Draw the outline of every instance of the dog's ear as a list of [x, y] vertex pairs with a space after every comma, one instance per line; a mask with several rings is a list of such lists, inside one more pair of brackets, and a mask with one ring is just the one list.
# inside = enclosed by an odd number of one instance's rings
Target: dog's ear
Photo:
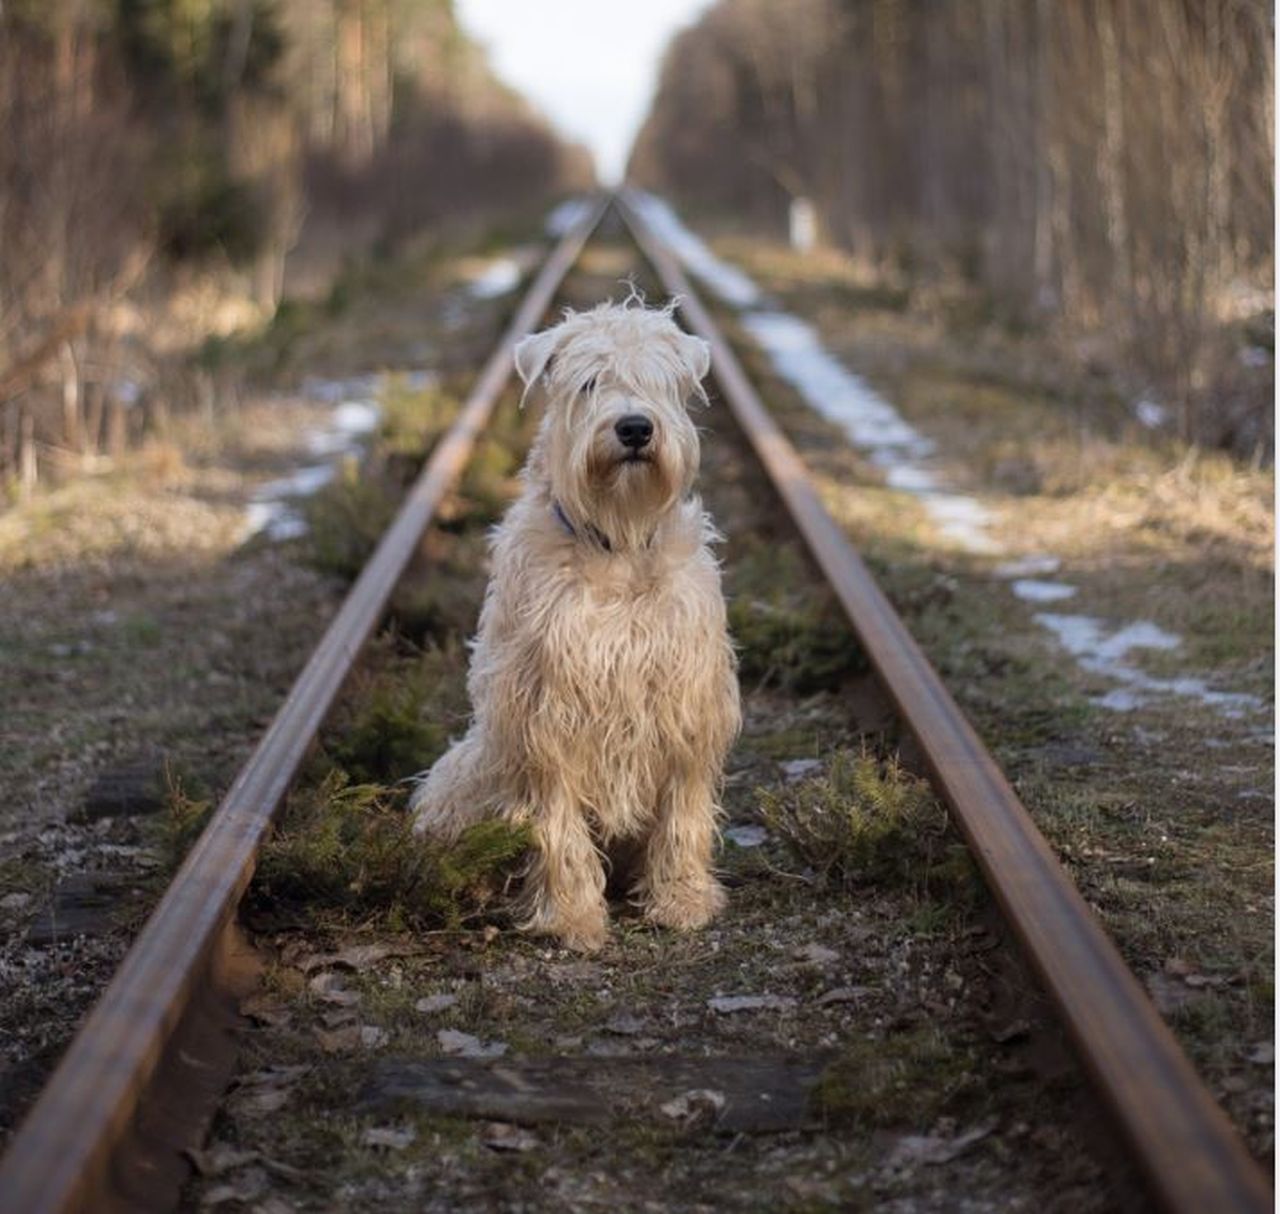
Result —
[[516, 369], [527, 389], [535, 382], [548, 367], [562, 335], [560, 327], [556, 327], [523, 337], [514, 347], [514, 357]]
[[701, 338], [687, 334], [681, 334], [680, 341], [681, 356], [689, 368], [695, 382], [700, 382], [707, 374], [710, 368], [711, 350], [709, 343]]

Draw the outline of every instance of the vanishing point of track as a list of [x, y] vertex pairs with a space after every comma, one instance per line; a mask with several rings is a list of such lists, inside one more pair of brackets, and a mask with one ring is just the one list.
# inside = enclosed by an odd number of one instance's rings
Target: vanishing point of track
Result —
[[947, 803], [1010, 927], [1038, 976], [1160, 1206], [1182, 1214], [1270, 1211], [1271, 1197], [1266, 1180], [1035, 826], [1032, 819], [851, 545], [821, 503], [798, 454], [778, 428], [680, 266], [625, 195], [594, 199], [545, 261], [448, 433], [442, 439], [254, 752], [239, 774], [0, 1161], [0, 1214], [52, 1214], [56, 1211], [157, 1209], [172, 1204], [183, 1175], [181, 1128], [215, 1106], [231, 1065], [237, 998], [249, 982], [235, 916], [277, 809], [444, 496], [457, 479], [511, 375], [514, 341], [537, 326], [606, 210], [613, 204], [692, 330], [711, 344], [714, 381], [843, 607], [885, 690], [922, 749], [935, 789]]

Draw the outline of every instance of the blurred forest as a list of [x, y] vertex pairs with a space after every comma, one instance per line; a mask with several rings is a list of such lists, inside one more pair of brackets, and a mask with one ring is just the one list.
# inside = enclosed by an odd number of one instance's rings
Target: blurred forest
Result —
[[1006, 325], [1102, 339], [1112, 361], [1134, 368], [1176, 410], [1183, 438], [1252, 452], [1270, 443], [1271, 392], [1245, 364], [1273, 346], [1273, 9], [1265, 0], [720, 0], [668, 50], [657, 98], [631, 158], [630, 179], [700, 210], [746, 217], [759, 228], [783, 234], [792, 199], [812, 200], [823, 241], [848, 251], [875, 273], [908, 285], [947, 279], [968, 283]]
[[449, 0], [0, 0], [0, 485], [29, 489], [43, 466], [84, 465], [161, 421], [165, 412], [213, 390], [188, 364], [190, 351], [227, 319], [238, 290], [242, 315], [270, 316], [290, 278], [323, 280], [347, 258], [382, 250], [443, 219], [524, 207], [591, 182], [587, 153], [565, 144], [490, 72], [482, 52], [461, 33]]

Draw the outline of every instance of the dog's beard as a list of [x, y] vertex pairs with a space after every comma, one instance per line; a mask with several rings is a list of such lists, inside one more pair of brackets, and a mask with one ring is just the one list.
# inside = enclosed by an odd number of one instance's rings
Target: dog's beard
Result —
[[687, 478], [683, 459], [678, 449], [659, 441], [639, 452], [628, 451], [609, 436], [600, 433], [585, 452], [581, 452], [564, 496], [572, 502], [579, 517], [597, 527], [616, 547], [637, 547], [647, 545], [660, 518], [680, 497]]

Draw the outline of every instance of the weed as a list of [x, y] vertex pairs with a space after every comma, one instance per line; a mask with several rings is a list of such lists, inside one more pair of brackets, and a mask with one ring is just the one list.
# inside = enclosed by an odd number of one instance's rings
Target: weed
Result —
[[166, 809], [161, 834], [161, 846], [169, 869], [176, 869], [186, 855], [191, 846], [203, 831], [214, 811], [211, 800], [196, 798], [191, 794], [187, 780], [166, 768]]
[[827, 773], [786, 787], [758, 789], [759, 808], [768, 826], [807, 864], [823, 875], [849, 886], [904, 881], [923, 886], [948, 855], [948, 818], [926, 783], [905, 772], [895, 758], [882, 762], [869, 752], [837, 751]]
[[452, 421], [458, 412], [457, 396], [438, 385], [415, 390], [404, 377], [391, 377], [379, 398], [381, 411], [377, 443], [380, 450], [391, 455], [421, 456]]
[[325, 731], [325, 751], [357, 783], [396, 782], [427, 768], [445, 749], [449, 725], [464, 712], [464, 657], [456, 647], [432, 650], [403, 657], [391, 656], [386, 638], [369, 657], [374, 669], [360, 675], [336, 721]]
[[484, 910], [503, 889], [529, 847], [528, 828], [493, 818], [469, 828], [456, 843], [448, 846], [414, 839], [402, 792], [375, 784], [352, 784], [345, 772], [335, 768], [315, 787], [293, 794], [280, 828], [263, 849], [255, 883], [256, 894], [265, 904], [300, 903], [312, 913], [338, 912], [376, 919], [403, 927], [431, 924], [454, 925]]
[[309, 559], [316, 568], [349, 580], [355, 579], [392, 519], [396, 505], [389, 490], [377, 480], [363, 478], [354, 461], [347, 461], [336, 479], [308, 500], [305, 511], [309, 526], [308, 535]]

